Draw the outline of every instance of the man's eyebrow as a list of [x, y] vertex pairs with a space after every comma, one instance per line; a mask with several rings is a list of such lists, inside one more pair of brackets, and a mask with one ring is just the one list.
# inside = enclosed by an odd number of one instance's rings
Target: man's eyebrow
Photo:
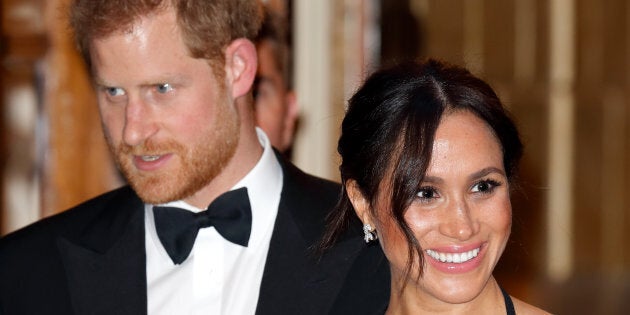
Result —
[[109, 86], [105, 81], [100, 78], [96, 77], [95, 76], [92, 80], [93, 84], [97, 86]]
[[111, 83], [113, 82], [108, 82], [108, 81], [100, 77], [96, 76], [95, 75], [92, 79], [92, 84], [98, 87], [117, 87], [116, 84]]

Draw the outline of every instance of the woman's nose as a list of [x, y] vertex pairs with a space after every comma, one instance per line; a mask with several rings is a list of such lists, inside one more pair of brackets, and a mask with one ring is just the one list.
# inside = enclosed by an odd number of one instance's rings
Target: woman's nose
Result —
[[442, 217], [442, 221], [440, 224], [440, 231], [442, 234], [454, 239], [461, 240], [466, 240], [471, 238], [474, 234], [476, 229], [475, 224], [471, 215], [470, 208], [464, 199], [459, 201], [455, 202], [450, 206], [448, 208]]

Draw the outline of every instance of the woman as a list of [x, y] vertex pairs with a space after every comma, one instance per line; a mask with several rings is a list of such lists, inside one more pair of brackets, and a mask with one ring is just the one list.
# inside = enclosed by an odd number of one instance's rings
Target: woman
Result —
[[[348, 226], [362, 222], [366, 242], [379, 242], [389, 263], [391, 278], [390, 302], [380, 310], [369, 310], [376, 314], [409, 314], [432, 313], [485, 314], [538, 314], [544, 311], [511, 297], [502, 290], [492, 274], [509, 238], [511, 226], [510, 188], [514, 185], [517, 165], [522, 153], [522, 146], [515, 126], [492, 89], [484, 82], [464, 69], [433, 60], [420, 63], [405, 64], [373, 74], [350, 100], [338, 146], [342, 161], [340, 168], [343, 185], [342, 198], [330, 218], [330, 228], [323, 242], [324, 249], [335, 242]], [[343, 302], [343, 290], [338, 300]]]

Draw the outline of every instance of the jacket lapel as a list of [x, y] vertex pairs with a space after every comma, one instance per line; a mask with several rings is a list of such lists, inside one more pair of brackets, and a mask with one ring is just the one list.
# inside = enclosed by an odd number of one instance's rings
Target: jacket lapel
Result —
[[279, 157], [284, 173], [284, 180], [280, 203], [263, 276], [256, 314], [325, 314], [331, 306], [349, 265], [346, 261], [353, 258], [360, 248], [361, 242], [354, 239], [338, 244], [333, 251], [321, 257], [314, 251], [324, 229], [324, 216], [334, 205], [338, 191], [338, 186], [328, 182], [324, 183], [307, 175]]
[[294, 221], [285, 214], [277, 219], [275, 230], [282, 230], [282, 233], [274, 233], [270, 247], [260, 290], [259, 300], [256, 314], [326, 314], [334, 301], [341, 284], [339, 279], [344, 279], [349, 265], [345, 260], [356, 254], [356, 247], [353, 242], [347, 241], [337, 245], [334, 251], [320, 258], [312, 247], [317, 244], [307, 242], [302, 238]]
[[57, 243], [66, 272], [72, 304], [76, 314], [146, 314], [147, 310], [146, 283], [144, 219], [143, 204], [131, 190], [127, 188], [121, 190], [103, 206], [98, 215], [87, 225], [83, 233], [75, 237], [58, 237]]

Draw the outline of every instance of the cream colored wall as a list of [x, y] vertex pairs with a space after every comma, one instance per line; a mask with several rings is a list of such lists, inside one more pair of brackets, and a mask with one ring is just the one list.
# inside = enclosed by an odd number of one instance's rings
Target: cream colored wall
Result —
[[363, 81], [367, 72], [378, 65], [379, 31], [377, 23], [378, 15], [378, 0], [346, 0], [342, 1], [326, 0], [319, 1], [301, 0], [294, 0], [294, 33], [295, 83], [300, 109], [300, 125], [295, 143], [293, 161], [301, 168], [313, 174], [333, 180], [339, 181], [339, 158], [335, 148], [347, 100]]
[[300, 123], [294, 146], [293, 159], [296, 164], [306, 171], [327, 178], [335, 178], [333, 169], [334, 153], [331, 141], [335, 128], [335, 120], [333, 116], [332, 82], [333, 76], [338, 74], [332, 71], [333, 67], [332, 34], [334, 28], [331, 28], [334, 3], [328, 0], [322, 1], [299, 0], [294, 2], [295, 18], [294, 43], [295, 85], [300, 112]]

